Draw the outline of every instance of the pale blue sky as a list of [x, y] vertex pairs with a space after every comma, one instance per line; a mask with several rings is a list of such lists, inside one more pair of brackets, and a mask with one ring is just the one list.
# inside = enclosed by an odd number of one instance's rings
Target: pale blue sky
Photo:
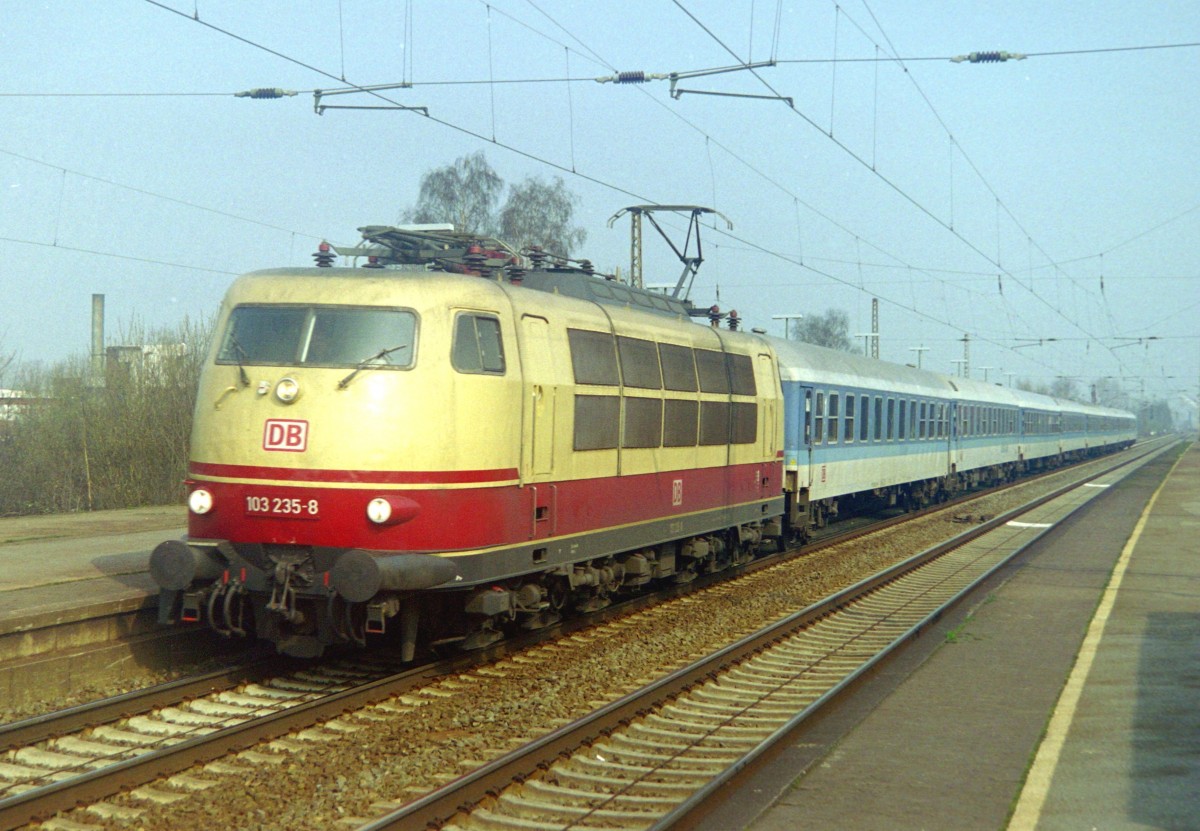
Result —
[[[1200, 137], [1200, 48], [1038, 54], [1200, 42], [1200, 6], [1194, 3], [895, 2], [890, 3], [650, 1], [593, 3], [500, 0], [257, 2], [171, 0], [182, 16], [148, 2], [0, 2], [0, 244], [0, 348], [28, 361], [86, 353], [92, 292], [107, 295], [110, 340], [133, 320], [152, 326], [210, 314], [236, 272], [308, 262], [318, 239], [354, 243], [360, 225], [392, 223], [414, 199], [421, 172], [480, 149], [506, 181], [560, 174], [580, 198], [578, 220], [590, 237], [580, 253], [603, 269], [628, 268], [628, 224], [605, 225], [620, 207], [645, 202], [702, 204], [717, 208], [734, 222], [733, 237], [705, 229], [705, 256], [692, 299], [737, 309], [748, 324], [782, 333], [774, 314], [846, 309], [854, 333], [869, 331], [871, 297], [880, 298], [882, 358], [909, 363], [924, 344], [923, 366], [952, 374], [968, 332], [974, 377], [988, 379], [1123, 376], [1131, 392], [1196, 395], [1200, 377]], [[312, 68], [359, 85], [412, 80], [415, 88], [385, 93], [397, 103], [428, 107], [430, 112], [314, 111], [311, 90], [342, 85]], [[775, 58], [775, 67], [679, 81], [681, 88], [792, 97], [795, 103], [686, 94], [674, 101], [666, 81], [620, 86], [586, 80], [620, 71], [683, 72]], [[672, 282], [680, 270], [664, 245], [647, 236], [647, 281]], [[984, 50], [1029, 53], [1025, 61], [976, 65], [934, 59]], [[297, 97], [259, 102], [231, 96], [234, 91], [267, 86], [301, 90]], [[150, 93], [139, 97], [34, 96], [49, 93]], [[201, 20], [295, 60], [268, 53], [191, 19]], [[378, 103], [358, 94], [326, 103]], [[899, 56], [906, 62], [830, 61]]]

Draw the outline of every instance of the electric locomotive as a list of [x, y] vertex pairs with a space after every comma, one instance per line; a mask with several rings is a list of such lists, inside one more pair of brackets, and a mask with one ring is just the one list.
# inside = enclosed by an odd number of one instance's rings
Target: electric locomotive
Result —
[[235, 280], [221, 306], [213, 346], [201, 376], [190, 445], [187, 538], [160, 543], [151, 556], [151, 572], [161, 588], [160, 621], [203, 621], [222, 634], [265, 638], [286, 654], [314, 657], [331, 644], [365, 644], [369, 637], [397, 638], [409, 660], [420, 643], [480, 647], [510, 629], [543, 627], [567, 610], [600, 608], [615, 594], [657, 580], [680, 581], [750, 559], [762, 538], [782, 536], [782, 429], [779, 373], [773, 349], [758, 335], [694, 324], [680, 302], [592, 275], [588, 264], [547, 263], [537, 250], [527, 271], [503, 245], [442, 231], [361, 228], [371, 246], [349, 252], [370, 257], [364, 268], [336, 268], [324, 243], [315, 268], [258, 271]]

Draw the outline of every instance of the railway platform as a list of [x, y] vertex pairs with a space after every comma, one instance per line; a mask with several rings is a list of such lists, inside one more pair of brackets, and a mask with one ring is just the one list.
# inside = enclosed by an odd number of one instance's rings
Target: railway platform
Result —
[[810, 722], [809, 729], [732, 783], [725, 801], [689, 826], [707, 831], [790, 831], [797, 828], [1052, 831], [1083, 829], [1200, 829], [1200, 481], [1200, 446], [1181, 444], [1159, 456], [1045, 535], [916, 641], [859, 682], [853, 694]]
[[[15, 700], [34, 687], [42, 694], [71, 691], [84, 678], [94, 678], [103, 671], [120, 672], [121, 665], [148, 645], [137, 637], [143, 633], [153, 637], [158, 591], [148, 572], [149, 553], [158, 542], [185, 534], [186, 507], [175, 506], [67, 515], [0, 518], [0, 699]], [[109, 649], [96, 650], [99, 644], [112, 644]]]

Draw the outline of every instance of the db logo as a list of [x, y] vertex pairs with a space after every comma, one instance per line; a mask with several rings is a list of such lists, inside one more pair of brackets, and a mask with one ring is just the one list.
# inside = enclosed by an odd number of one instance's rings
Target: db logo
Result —
[[672, 506], [678, 506], [682, 505], [683, 499], [683, 482], [680, 478], [672, 481]]
[[271, 451], [305, 452], [307, 444], [308, 422], [303, 420], [268, 419], [265, 423], [263, 439], [263, 449]]

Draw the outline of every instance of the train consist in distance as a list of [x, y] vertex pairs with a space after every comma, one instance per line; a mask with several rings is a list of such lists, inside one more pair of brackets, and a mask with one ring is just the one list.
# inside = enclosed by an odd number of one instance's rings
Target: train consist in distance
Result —
[[599, 608], [615, 595], [657, 581], [680, 581], [750, 560], [764, 539], [801, 538], [832, 515], [870, 504], [921, 505], [976, 483], [1005, 480], [1019, 472], [1128, 446], [1137, 434], [1132, 414], [937, 374], [777, 338], [722, 327], [716, 309], [697, 313], [683, 302], [595, 275], [587, 265], [550, 264], [535, 250], [528, 270], [498, 244], [452, 233], [364, 227], [366, 267], [332, 268], [334, 254], [323, 243], [317, 267], [253, 272], [235, 280], [222, 303], [213, 347], [200, 378], [189, 461], [188, 535], [157, 546], [150, 569], [161, 589], [160, 621], [206, 623], [221, 634], [265, 638], [286, 654], [315, 657], [329, 645], [395, 641], [410, 660], [420, 644], [479, 648], [515, 629], [542, 627], [568, 611]]

